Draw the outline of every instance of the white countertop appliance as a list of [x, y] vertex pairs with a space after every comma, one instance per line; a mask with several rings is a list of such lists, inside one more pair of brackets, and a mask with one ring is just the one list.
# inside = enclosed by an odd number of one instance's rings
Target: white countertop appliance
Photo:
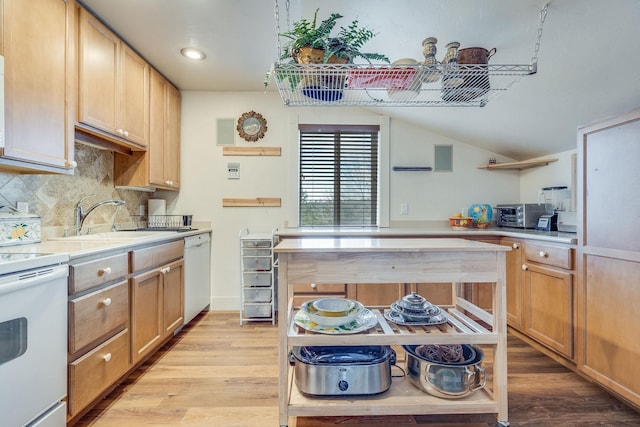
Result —
[[61, 427], [66, 426], [66, 405], [63, 400], [66, 395], [67, 383], [67, 298], [68, 256], [64, 254], [53, 254], [31, 253], [26, 248], [24, 252], [10, 253], [0, 253], [0, 412], [2, 416], [1, 424], [6, 426]]

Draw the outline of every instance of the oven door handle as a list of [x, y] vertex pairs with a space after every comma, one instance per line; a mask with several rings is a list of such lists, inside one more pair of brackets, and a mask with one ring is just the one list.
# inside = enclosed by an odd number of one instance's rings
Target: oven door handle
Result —
[[31, 272], [16, 274], [5, 279], [6, 283], [0, 283], [0, 295], [6, 294], [29, 287], [36, 286], [60, 278], [68, 277], [68, 265], [63, 266], [57, 266], [52, 268], [36, 270]]

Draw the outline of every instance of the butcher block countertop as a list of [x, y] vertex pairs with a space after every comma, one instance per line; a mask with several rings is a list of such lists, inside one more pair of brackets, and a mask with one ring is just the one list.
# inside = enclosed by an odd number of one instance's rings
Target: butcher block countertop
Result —
[[531, 229], [522, 229], [492, 226], [486, 229], [479, 229], [471, 228], [463, 231], [453, 230], [447, 221], [424, 221], [420, 226], [404, 227], [342, 227], [338, 228], [330, 227], [303, 227], [279, 229], [276, 233], [280, 238], [298, 237], [421, 237], [480, 238], [484, 236], [491, 237], [508, 237], [543, 241], [568, 244], [577, 244], [577, 235], [573, 233], [539, 231]]

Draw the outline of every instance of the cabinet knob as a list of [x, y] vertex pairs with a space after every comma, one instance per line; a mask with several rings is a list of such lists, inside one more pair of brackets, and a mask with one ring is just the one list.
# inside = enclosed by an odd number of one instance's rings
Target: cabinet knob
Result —
[[128, 131], [125, 130], [123, 133], [125, 137], [128, 137], [129, 136]]
[[167, 266], [168, 267], [165, 267], [160, 270], [161, 272], [161, 273], [165, 274], [170, 272], [171, 270], [171, 268]]
[[111, 353], [107, 353], [102, 356], [105, 362], [109, 362], [110, 361], [112, 357]]
[[517, 243], [513, 243], [512, 246], [513, 249], [519, 249], [519, 244]]
[[111, 298], [107, 298], [105, 299], [104, 299], [102, 303], [103, 303], [104, 306], [110, 306], [112, 302], [112, 299]]
[[174, 184], [173, 181], [169, 180], [167, 180], [166, 179], [165, 184], [168, 185], [172, 186]]
[[544, 251], [540, 251], [539, 254], [539, 256], [544, 258], [548, 257], [548, 253], [547, 253]]
[[70, 168], [68, 169], [73, 169], [77, 168], [77, 162], [75, 161], [66, 161], [65, 163], [65, 167]]
[[528, 266], [525, 264], [523, 264], [521, 268], [522, 268], [523, 272], [524, 271], [528, 270]]
[[123, 135], [124, 131], [123, 129], [117, 129], [117, 130], [116, 132], [121, 135]]
[[111, 274], [112, 270], [110, 267], [104, 267], [106, 268], [101, 268], [98, 272], [99, 275], [101, 276]]
[[311, 283], [310, 286], [312, 289], [316, 289], [317, 288], [317, 284], [315, 283]]

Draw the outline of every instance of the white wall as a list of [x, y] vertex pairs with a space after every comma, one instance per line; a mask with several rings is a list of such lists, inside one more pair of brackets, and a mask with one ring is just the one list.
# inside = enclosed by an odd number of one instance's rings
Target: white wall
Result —
[[[240, 305], [238, 232], [246, 227], [252, 232], [269, 232], [273, 229], [296, 224], [297, 123], [380, 123], [382, 138], [389, 149], [382, 164], [407, 166], [420, 165], [433, 166], [434, 144], [453, 144], [453, 172], [384, 172], [381, 178], [386, 186], [382, 199], [388, 206], [382, 216], [389, 218], [394, 226], [422, 221], [445, 221], [452, 214], [473, 203], [495, 204], [520, 200], [520, 172], [477, 169], [476, 165], [487, 163], [489, 157], [497, 157], [499, 162], [511, 160], [457, 141], [452, 140], [401, 121], [391, 120], [373, 111], [345, 108], [285, 108], [276, 92], [182, 92], [181, 167], [181, 189], [179, 193], [160, 192], [155, 196], [168, 199], [168, 214], [194, 214], [194, 220], [211, 222], [213, 230], [212, 259], [212, 310], [238, 310]], [[282, 157], [222, 157], [222, 147], [216, 144], [216, 119], [236, 119], [243, 113], [252, 110], [264, 115], [268, 128], [265, 137], [256, 143], [245, 142], [235, 133], [235, 145], [240, 146], [282, 146]], [[222, 208], [222, 197], [282, 197], [282, 208]], [[229, 180], [226, 176], [227, 162], [240, 162], [240, 180]], [[400, 215], [400, 203], [409, 204], [409, 215]]]

